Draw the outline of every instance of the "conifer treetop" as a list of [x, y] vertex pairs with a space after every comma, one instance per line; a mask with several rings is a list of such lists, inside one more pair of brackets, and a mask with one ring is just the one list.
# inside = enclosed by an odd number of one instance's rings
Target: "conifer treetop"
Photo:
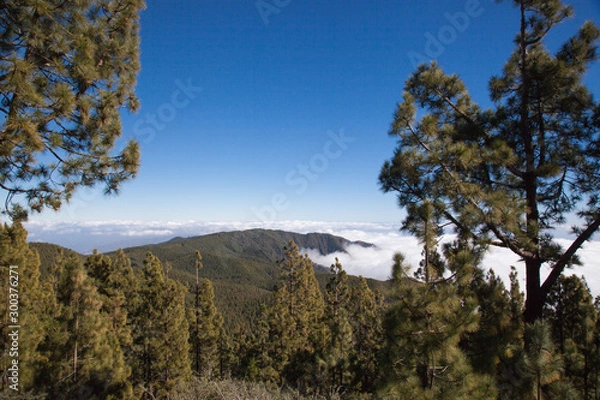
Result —
[[[583, 83], [585, 73], [596, 59], [600, 29], [588, 21], [553, 55], [544, 45], [547, 33], [574, 12], [558, 0], [514, 0], [513, 4], [520, 10], [521, 26], [515, 40], [516, 48], [509, 57], [501, 74], [490, 79], [489, 86], [493, 107], [485, 110], [478, 106], [459, 77], [445, 73], [437, 63], [420, 65], [406, 82], [402, 101], [398, 104], [389, 133], [399, 139], [393, 157], [384, 163], [379, 179], [383, 192], [396, 192], [401, 207], [409, 212], [403, 228], [410, 230], [412, 221], [419, 210], [428, 202], [441, 227], [452, 226], [461, 239], [473, 241], [482, 246], [496, 246], [509, 249], [525, 261], [527, 284], [526, 319], [532, 321], [539, 318], [547, 293], [565, 268], [578, 263], [577, 252], [600, 226], [600, 105]], [[552, 228], [565, 223], [568, 214], [580, 217], [573, 228], [576, 239], [565, 250], [553, 239]], [[550, 276], [542, 283], [539, 271], [544, 264], [551, 267]]]

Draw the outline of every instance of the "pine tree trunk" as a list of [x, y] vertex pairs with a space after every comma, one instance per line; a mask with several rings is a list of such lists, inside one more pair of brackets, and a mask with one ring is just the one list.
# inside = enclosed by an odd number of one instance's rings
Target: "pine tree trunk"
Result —
[[540, 268], [541, 266], [539, 260], [531, 258], [525, 259], [526, 269], [526, 297], [524, 317], [526, 323], [532, 323], [541, 318], [545, 297], [541, 288], [540, 282]]

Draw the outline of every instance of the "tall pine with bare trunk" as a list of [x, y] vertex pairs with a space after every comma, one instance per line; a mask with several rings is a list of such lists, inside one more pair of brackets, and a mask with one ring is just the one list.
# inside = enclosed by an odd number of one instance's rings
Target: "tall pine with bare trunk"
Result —
[[144, 398], [149, 398], [165, 396], [180, 382], [188, 380], [191, 376], [191, 365], [189, 357], [189, 328], [185, 312], [185, 287], [167, 276], [168, 268], [164, 268], [160, 260], [149, 252], [144, 260], [143, 273], [139, 293], [139, 305], [133, 317], [133, 321], [136, 330], [133, 337], [133, 379], [137, 389], [141, 391]]
[[117, 334], [113, 328], [113, 321], [109, 314], [102, 312], [103, 298], [97, 291], [95, 283], [88, 275], [78, 257], [73, 255], [68, 257], [60, 256], [51, 270], [51, 278], [52, 286], [47, 286], [52, 292], [54, 299], [53, 306], [49, 307], [51, 321], [49, 323], [46, 336], [39, 347], [39, 352], [45, 359], [36, 378], [37, 389], [54, 399], [65, 399], [97, 397], [110, 399], [129, 398], [133, 395], [130, 379], [131, 369], [126, 365]]
[[[419, 66], [406, 82], [402, 101], [398, 104], [389, 134], [399, 139], [393, 157], [383, 165], [379, 179], [383, 191], [397, 193], [400, 206], [407, 208], [409, 219], [416, 206], [430, 200], [443, 219], [442, 225], [451, 225], [462, 238], [475, 241], [482, 246], [495, 246], [508, 249], [524, 260], [526, 281], [525, 320], [531, 322], [541, 317], [543, 306], [552, 287], [566, 268], [578, 262], [577, 253], [600, 225], [600, 106], [582, 80], [591, 64], [597, 60], [597, 46], [600, 28], [588, 21], [554, 53], [545, 47], [546, 36], [558, 25], [574, 13], [559, 0], [511, 0], [520, 17], [520, 28], [515, 38], [515, 49], [508, 59], [501, 74], [490, 78], [489, 87], [493, 108], [483, 109], [477, 105], [459, 76], [446, 74], [437, 63]], [[553, 238], [552, 228], [564, 223], [572, 214], [575, 219], [573, 230], [576, 239], [566, 248], [562, 248]], [[541, 269], [550, 268], [550, 274], [542, 281]]]
[[306, 255], [301, 255], [298, 247], [292, 240], [284, 249], [285, 257], [279, 264], [280, 269], [279, 286], [274, 293], [274, 303], [263, 312], [264, 324], [263, 334], [268, 335], [263, 353], [260, 357], [265, 364], [259, 366], [267, 370], [269, 378], [280, 382], [306, 388], [311, 377], [318, 349], [322, 348], [320, 344], [324, 328], [322, 321], [324, 310], [324, 300], [314, 273], [313, 264], [310, 258]]

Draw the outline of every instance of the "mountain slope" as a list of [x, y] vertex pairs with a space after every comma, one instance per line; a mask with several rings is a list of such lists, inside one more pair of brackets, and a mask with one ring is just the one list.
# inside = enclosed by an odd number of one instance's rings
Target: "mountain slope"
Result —
[[[345, 251], [346, 246], [353, 244], [369, 247], [374, 245], [363, 242], [351, 242], [341, 237], [319, 233], [302, 234], [275, 230], [253, 229], [253, 230], [218, 233], [188, 238], [175, 238], [164, 243], [126, 248], [124, 252], [130, 258], [135, 269], [141, 269], [146, 253], [151, 252], [164, 263], [171, 263], [170, 276], [186, 285], [191, 293], [195, 282], [196, 273], [195, 266], [196, 260], [195, 251], [200, 251], [202, 255], [203, 268], [200, 272], [200, 277], [210, 279], [213, 283], [215, 291], [215, 299], [217, 306], [224, 316], [228, 326], [238, 323], [246, 324], [257, 314], [261, 303], [270, 301], [270, 294], [277, 282], [279, 274], [278, 262], [284, 258], [283, 248], [292, 240], [302, 249], [315, 249], [324, 254]], [[323, 286], [328, 279], [328, 266], [316, 266], [316, 276]], [[386, 283], [370, 280], [370, 285], [375, 289], [385, 291]], [[52, 260], [40, 254], [44, 271]], [[45, 246], [37, 243], [38, 248]], [[114, 252], [106, 254], [114, 256]], [[43, 251], [48, 254], [54, 252]]]
[[68, 257], [74, 254], [79, 257], [83, 261], [85, 261], [86, 257], [72, 250], [63, 247], [58, 245], [48, 243], [38, 242], [29, 243], [30, 248], [34, 249], [38, 252], [40, 259], [41, 264], [40, 267], [40, 272], [43, 277], [48, 274], [49, 269], [54, 263], [57, 258], [61, 253], [64, 257]]
[[[164, 243], [128, 248], [123, 250], [131, 260], [134, 267], [141, 267], [147, 253], [151, 252], [164, 263], [169, 262], [173, 266], [170, 276], [187, 285], [191, 294], [195, 280], [195, 250], [201, 251], [203, 266], [199, 276], [211, 279], [215, 288], [215, 299], [217, 306], [224, 316], [229, 326], [236, 322], [246, 323], [254, 317], [261, 303], [271, 300], [270, 294], [277, 282], [279, 275], [278, 261], [282, 260], [284, 256], [283, 248], [292, 240], [302, 249], [315, 249], [324, 254], [343, 252], [347, 245], [354, 244], [369, 247], [374, 245], [363, 242], [351, 242], [346, 239], [329, 234], [315, 233], [303, 234], [274, 230], [255, 229], [243, 231], [225, 232], [189, 238], [176, 238]], [[316, 266], [317, 278], [323, 286], [328, 279], [329, 270], [323, 266]], [[385, 283], [371, 280], [372, 286], [382, 289]]]
[[[202, 254], [204, 267], [201, 272], [202, 276], [215, 281], [224, 280], [239, 284], [248, 283], [270, 290], [278, 276], [277, 262], [283, 258], [283, 248], [292, 240], [302, 249], [315, 249], [324, 254], [329, 254], [335, 252], [343, 252], [346, 246], [353, 243], [343, 238], [327, 234], [316, 233], [302, 234], [282, 231], [255, 229], [246, 231], [224, 232], [189, 238], [176, 238], [161, 244], [141, 246], [124, 249], [125, 253], [131, 258], [133, 266], [141, 266], [146, 255], [149, 250], [163, 262], [169, 261], [179, 273], [195, 275], [195, 251], [199, 250]], [[366, 247], [374, 245], [362, 242], [354, 243]]]

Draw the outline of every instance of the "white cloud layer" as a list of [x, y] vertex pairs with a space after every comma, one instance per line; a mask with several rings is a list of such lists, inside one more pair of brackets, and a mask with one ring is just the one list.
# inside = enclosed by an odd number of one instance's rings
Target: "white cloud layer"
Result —
[[[41, 241], [58, 244], [83, 253], [89, 253], [95, 248], [105, 252], [123, 247], [163, 242], [177, 236], [188, 237], [226, 231], [244, 230], [256, 228], [275, 229], [302, 233], [317, 232], [333, 234], [354, 241], [363, 241], [375, 244], [376, 247], [366, 248], [356, 245], [347, 246], [346, 253], [338, 253], [323, 255], [312, 249], [305, 250], [314, 262], [327, 266], [331, 265], [337, 256], [348, 273], [382, 280], [390, 277], [391, 273], [392, 258], [395, 252], [402, 252], [408, 262], [416, 266], [421, 258], [421, 249], [415, 238], [405, 235], [398, 231], [398, 224], [349, 222], [282, 221], [268, 222], [205, 222], [189, 221], [179, 222], [157, 221], [106, 221], [50, 222], [33, 221], [26, 224], [30, 241]], [[600, 295], [600, 241], [589, 241], [581, 251], [580, 257], [584, 265], [567, 271], [579, 275], [584, 275], [594, 295]], [[507, 282], [511, 264], [517, 267], [524, 289], [523, 272], [523, 265], [513, 253], [503, 249], [495, 249], [489, 253], [484, 262], [486, 268], [491, 268]], [[564, 238], [556, 239], [564, 248], [571, 242]]]

